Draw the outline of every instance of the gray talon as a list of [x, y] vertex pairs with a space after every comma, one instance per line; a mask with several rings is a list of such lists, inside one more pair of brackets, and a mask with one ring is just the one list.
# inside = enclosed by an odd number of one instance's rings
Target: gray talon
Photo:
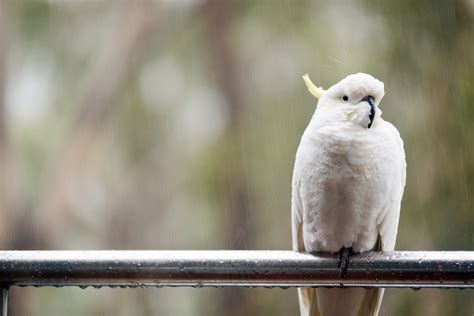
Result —
[[340, 275], [342, 279], [346, 279], [345, 278], [347, 274], [347, 270], [349, 265], [349, 260], [350, 256], [354, 254], [352, 247], [350, 248], [343, 247], [339, 252], [339, 258], [338, 267], [340, 270]]

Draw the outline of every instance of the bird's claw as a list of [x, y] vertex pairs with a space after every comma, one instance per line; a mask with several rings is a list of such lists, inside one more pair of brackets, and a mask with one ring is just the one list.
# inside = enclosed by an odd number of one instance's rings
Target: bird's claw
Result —
[[340, 270], [340, 276], [343, 280], [346, 276], [349, 263], [349, 260], [350, 256], [354, 254], [352, 248], [348, 248], [344, 247], [339, 251], [339, 258], [338, 267]]

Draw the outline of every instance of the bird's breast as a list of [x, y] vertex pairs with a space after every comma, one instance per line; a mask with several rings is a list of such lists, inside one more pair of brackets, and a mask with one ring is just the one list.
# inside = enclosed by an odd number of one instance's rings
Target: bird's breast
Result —
[[303, 202], [303, 224], [305, 247], [308, 251], [329, 251], [334, 252], [343, 247], [352, 247], [357, 251], [371, 250], [377, 241], [376, 217], [379, 210], [376, 192], [382, 180], [377, 172], [382, 149], [373, 144], [381, 143], [366, 136], [368, 135], [327, 133], [323, 133], [312, 135], [301, 142], [302, 151], [299, 155], [300, 181], [299, 185], [300, 195]]

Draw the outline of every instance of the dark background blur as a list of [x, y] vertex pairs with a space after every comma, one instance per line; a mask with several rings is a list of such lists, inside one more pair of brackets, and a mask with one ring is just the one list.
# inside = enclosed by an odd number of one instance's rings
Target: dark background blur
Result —
[[[385, 118], [397, 126], [406, 144], [408, 178], [402, 209], [397, 250], [474, 250], [474, 227], [474, 1], [293, 1], [271, 0], [251, 1], [199, 0], [133, 1], [16, 1], [0, 0], [0, 246], [4, 249], [290, 249], [290, 182], [296, 147], [317, 102], [307, 91], [300, 75], [308, 72], [315, 83], [326, 88], [352, 72], [366, 72], [385, 82], [386, 96], [381, 105]], [[275, 289], [95, 289], [13, 288], [12, 315], [297, 315], [296, 290]], [[474, 315], [474, 292], [469, 290], [420, 290], [387, 290], [381, 315]]]

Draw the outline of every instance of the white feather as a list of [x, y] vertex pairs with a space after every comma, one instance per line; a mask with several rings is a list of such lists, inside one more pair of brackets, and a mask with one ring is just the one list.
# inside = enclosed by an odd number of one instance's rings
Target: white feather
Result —
[[[405, 183], [405, 157], [402, 141], [395, 127], [382, 119], [378, 105], [384, 94], [383, 83], [366, 74], [355, 74], [347, 77], [326, 91], [320, 100], [314, 115], [303, 135], [296, 155], [292, 185], [292, 216], [293, 250], [298, 251], [318, 251], [337, 252], [343, 247], [351, 247], [356, 253], [376, 249], [380, 238], [381, 250], [394, 250], [401, 202]], [[365, 315], [377, 315], [383, 295], [383, 290], [351, 289], [298, 289], [301, 315], [343, 316], [356, 315], [361, 312]], [[371, 128], [368, 128], [370, 105], [360, 99], [370, 95], [375, 99], [376, 114]], [[348, 96], [349, 100], [344, 102], [343, 96]]]

